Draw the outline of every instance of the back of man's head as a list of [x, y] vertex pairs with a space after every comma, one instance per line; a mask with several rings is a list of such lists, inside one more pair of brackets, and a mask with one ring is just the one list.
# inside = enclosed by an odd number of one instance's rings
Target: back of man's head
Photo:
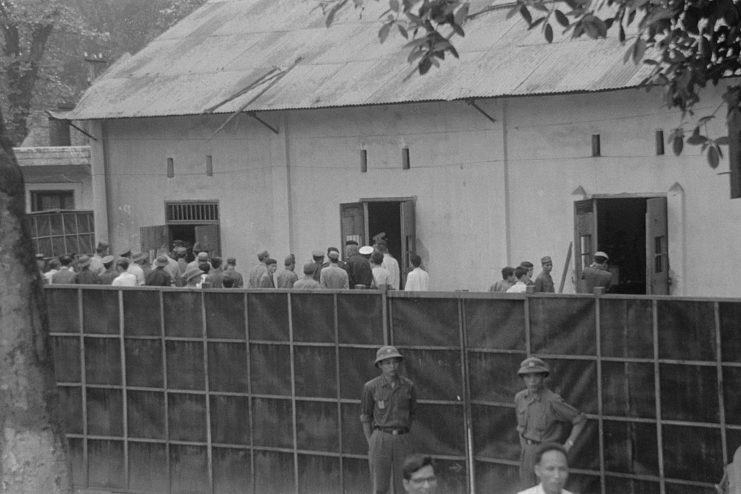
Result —
[[418, 255], [414, 253], [410, 255], [410, 262], [415, 268], [421, 266], [421, 257]]
[[529, 269], [526, 267], [521, 265], [516, 268], [515, 267], [514, 273], [515, 277], [519, 280], [521, 279], [528, 274]]
[[59, 258], [59, 261], [62, 266], [68, 266], [72, 263], [72, 259], [71, 256], [67, 255], [64, 255]]
[[505, 267], [501, 270], [502, 280], [506, 280], [511, 277], [514, 273], [515, 272], [515, 268], [509, 266]]
[[211, 260], [211, 266], [215, 269], [221, 267], [223, 260], [222, 262], [222, 258], [218, 257], [213, 257]]

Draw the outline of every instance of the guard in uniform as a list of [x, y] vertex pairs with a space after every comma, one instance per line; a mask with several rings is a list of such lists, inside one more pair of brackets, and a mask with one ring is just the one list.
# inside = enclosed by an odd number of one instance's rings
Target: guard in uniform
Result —
[[415, 416], [416, 406], [416, 387], [410, 379], [400, 375], [399, 371], [403, 358], [394, 346], [383, 346], [377, 351], [375, 364], [381, 371], [381, 375], [365, 383], [361, 399], [361, 414], [360, 419], [364, 433], [369, 445], [369, 465], [374, 494], [385, 494], [390, 492], [390, 484], [393, 479], [395, 494], [404, 492], [402, 473], [403, 462], [411, 452], [410, 429]]
[[[518, 374], [522, 379], [527, 388], [515, 394], [517, 429], [521, 445], [520, 476], [522, 490], [539, 483], [534, 471], [536, 450], [541, 443], [561, 442], [567, 452], [571, 449], [586, 424], [585, 415], [564, 401], [560, 396], [546, 387], [544, 382], [550, 371], [544, 361], [533, 356], [522, 361]], [[568, 438], [564, 441], [565, 432], [571, 428]]]

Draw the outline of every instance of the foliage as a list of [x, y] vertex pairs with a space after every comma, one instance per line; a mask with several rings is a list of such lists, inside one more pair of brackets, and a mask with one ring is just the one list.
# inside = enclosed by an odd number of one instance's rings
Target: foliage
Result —
[[109, 62], [128, 52], [136, 52], [181, 18], [203, 4], [206, 0], [0, 0], [0, 104], [5, 110], [9, 138], [19, 146], [28, 133], [29, 116], [40, 114], [45, 119], [42, 110], [56, 107], [61, 104], [73, 104], [90, 83], [90, 69], [85, 60], [89, 52]]
[[[642, 83], [647, 86], [660, 86], [663, 90], [665, 104], [670, 108], [678, 108], [684, 117], [694, 118], [693, 108], [700, 98], [699, 93], [709, 83], [718, 84], [721, 78], [741, 74], [741, 0], [517, 0], [507, 5], [509, 17], [520, 15], [532, 29], [540, 28], [546, 41], [553, 42], [555, 29], [573, 37], [605, 38], [610, 31], [617, 31], [618, 39], [627, 45], [625, 60], [651, 65], [651, 73]], [[403, 37], [409, 39], [409, 61], [415, 63], [419, 74], [425, 74], [448, 55], [458, 57], [454, 44], [455, 38], [465, 36], [464, 26], [472, 19], [500, 7], [494, 5], [472, 12], [470, 0], [374, 0], [388, 2], [388, 9], [384, 14], [378, 36], [382, 43], [395, 27]], [[680, 154], [684, 142], [701, 146], [711, 166], [715, 167], [722, 156], [720, 145], [727, 144], [727, 138], [712, 139], [706, 133], [706, 124], [714, 115], [701, 117], [691, 125], [692, 131], [687, 133], [681, 127], [673, 131], [670, 138], [675, 153]], [[724, 100], [727, 104], [729, 120], [738, 120], [739, 109], [738, 102], [741, 86], [733, 84], [726, 89]], [[332, 23], [335, 15], [350, 0], [320, 0], [328, 26]], [[368, 0], [351, 0], [356, 8], [362, 8]]]

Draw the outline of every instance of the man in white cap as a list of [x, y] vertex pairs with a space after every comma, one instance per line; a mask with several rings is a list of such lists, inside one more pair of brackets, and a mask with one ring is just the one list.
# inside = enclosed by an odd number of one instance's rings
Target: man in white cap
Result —
[[563, 446], [567, 452], [571, 449], [586, 424], [585, 415], [567, 403], [558, 395], [545, 386], [545, 380], [551, 372], [542, 359], [535, 357], [529, 357], [521, 362], [518, 374], [527, 388], [515, 394], [515, 408], [518, 433], [521, 447], [520, 466], [520, 479], [522, 488], [530, 487], [538, 483], [534, 468], [536, 461], [536, 452], [541, 444], [551, 442], [563, 442], [566, 429], [572, 428]]
[[394, 492], [399, 493], [404, 492], [402, 473], [404, 460], [411, 452], [411, 443], [409, 434], [416, 412], [416, 387], [411, 380], [399, 374], [403, 357], [394, 346], [383, 346], [377, 351], [375, 364], [381, 371], [381, 375], [365, 383], [361, 399], [361, 414], [360, 419], [364, 433], [369, 445], [369, 465], [374, 494], [385, 494], [390, 492], [390, 483], [394, 481]]
[[606, 292], [609, 288], [612, 280], [612, 274], [608, 269], [608, 258], [607, 254], [601, 251], [597, 251], [594, 255], [594, 262], [589, 266], [583, 269], [581, 279], [583, 280], [581, 293], [593, 293], [595, 288], [603, 288]]
[[[365, 288], [369, 288], [373, 282], [373, 277], [369, 259], [370, 255], [373, 251], [373, 247], [365, 246], [359, 249], [357, 245], [352, 244], [347, 246], [347, 267], [349, 278], [350, 289]], [[360, 252], [360, 250], [367, 253], [367, 255]]]

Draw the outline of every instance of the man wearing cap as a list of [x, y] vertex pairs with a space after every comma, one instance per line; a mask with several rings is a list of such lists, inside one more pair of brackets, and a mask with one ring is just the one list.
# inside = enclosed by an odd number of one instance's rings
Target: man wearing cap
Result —
[[100, 241], [97, 246], [95, 255], [91, 259], [90, 267], [90, 271], [98, 275], [99, 276], [105, 272], [105, 269], [102, 261], [103, 257], [107, 256], [108, 254], [109, 245], [107, 243]]
[[335, 250], [328, 251], [329, 265], [323, 267], [320, 276], [320, 284], [322, 288], [333, 289], [349, 289], [349, 277], [346, 270], [342, 269], [339, 265], [339, 252]]
[[400, 375], [399, 371], [403, 358], [394, 346], [383, 346], [376, 352], [375, 366], [381, 370], [381, 374], [364, 385], [361, 400], [361, 414], [360, 419], [364, 433], [369, 445], [369, 465], [374, 494], [384, 494], [390, 492], [390, 483], [394, 481], [394, 492], [404, 492], [402, 477], [402, 466], [405, 459], [411, 452], [411, 442], [408, 434], [416, 414], [416, 387], [410, 379]]
[[536, 357], [530, 357], [521, 362], [518, 373], [527, 388], [515, 394], [515, 400], [517, 427], [521, 447], [520, 466], [520, 480], [523, 489], [535, 485], [537, 481], [534, 469], [536, 452], [540, 444], [548, 442], [563, 442], [566, 430], [572, 428], [563, 446], [567, 452], [571, 449], [586, 424], [585, 415], [567, 403], [558, 395], [545, 386], [545, 379], [551, 373], [544, 361]]
[[275, 288], [273, 276], [277, 269], [277, 260], [270, 258], [265, 260], [266, 271], [261, 277], [258, 283], [258, 288]]
[[314, 281], [320, 282], [321, 278], [321, 273], [323, 265], [324, 259], [324, 253], [319, 250], [314, 250], [312, 253], [312, 258], [314, 262], [315, 266], [315, 270], [313, 274]]
[[608, 270], [608, 257], [606, 253], [599, 251], [594, 254], [594, 262], [589, 266], [583, 269], [581, 279], [583, 280], [580, 293], [594, 293], [594, 288], [603, 288], [606, 292], [611, 285], [612, 275]]
[[226, 288], [242, 288], [244, 284], [243, 278], [242, 274], [236, 271], [236, 259], [232, 257], [227, 258], [226, 267], [224, 271], [223, 278], [222, 282]]
[[555, 293], [555, 286], [550, 273], [551, 273], [553, 266], [552, 260], [550, 256], [541, 257], [542, 272], [535, 278], [535, 292], [551, 293]]
[[158, 256], [155, 262], [155, 268], [146, 275], [146, 286], [172, 286], [172, 279], [170, 275], [166, 270], [168, 263], [168, 259], [166, 255], [163, 254]]
[[276, 287], [279, 288], [289, 289], [293, 287], [296, 281], [298, 281], [298, 276], [295, 272], [295, 258], [294, 254], [289, 254], [284, 260], [284, 269], [276, 275]]
[[[350, 288], [354, 289], [359, 288], [369, 288], [373, 282], [373, 276], [369, 260], [369, 258], [373, 251], [373, 248], [369, 246], [363, 246], [360, 250], [356, 244], [347, 246], [348, 261], [347, 262]], [[365, 254], [361, 253], [361, 249]]]
[[303, 269], [304, 277], [300, 279], [295, 282], [293, 288], [303, 290], [312, 290], [321, 289], [320, 283], [314, 280], [313, 276], [315, 268], [315, 262], [308, 262], [304, 264]]
[[92, 271], [91, 267], [92, 259], [87, 255], [83, 255], [78, 258], [78, 264], [79, 271], [75, 280], [75, 283], [80, 284], [100, 284], [100, 280], [98, 275]]
[[329, 259], [331, 251], [332, 252], [337, 252], [338, 254], [337, 259], [338, 257], [337, 265], [342, 269], [346, 271], [347, 271], [347, 265], [344, 261], [339, 259], [340, 255], [340, 250], [336, 247], [328, 247], [327, 251], [327, 255], [328, 261], [323, 264], [322, 267], [323, 269], [329, 266], [331, 262]]
[[257, 254], [258, 259], [259, 263], [252, 268], [248, 276], [248, 281], [247, 288], [258, 288], [260, 280], [262, 276], [267, 270], [265, 263], [266, 260], [270, 257], [268, 251], [265, 250]]
[[109, 255], [102, 258], [102, 260], [105, 271], [99, 276], [101, 284], [107, 285], [111, 285], [113, 281], [118, 275], [119, 273], [116, 271], [114, 263], [115, 259], [113, 255]]

